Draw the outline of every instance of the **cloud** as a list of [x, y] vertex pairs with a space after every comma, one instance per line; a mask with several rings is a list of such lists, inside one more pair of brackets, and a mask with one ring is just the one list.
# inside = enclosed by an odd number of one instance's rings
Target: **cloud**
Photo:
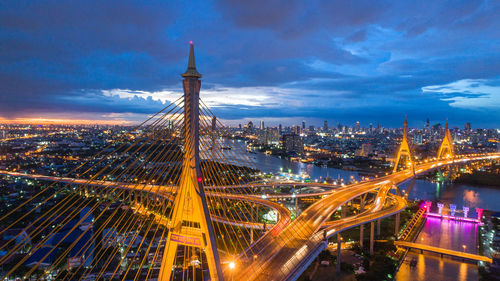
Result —
[[422, 87], [422, 91], [425, 93], [433, 93], [438, 94], [441, 100], [449, 102], [452, 107], [472, 109], [480, 109], [484, 108], [489, 109], [500, 109], [500, 79], [489, 80], [485, 79], [464, 79], [441, 85], [437, 85]]
[[[496, 113], [498, 101], [494, 83], [500, 63], [500, 2], [486, 0], [414, 2], [389, 0], [375, 1], [366, 0], [256, 1], [140, 1], [136, 0], [86, 1], [32, 1], [13, 0], [2, 2], [0, 14], [0, 117], [9, 118], [48, 115], [60, 118], [67, 116], [132, 119], [156, 112], [182, 94], [179, 74], [184, 71], [187, 63], [188, 41], [195, 41], [198, 70], [203, 74], [201, 97], [222, 118], [234, 120], [248, 118], [282, 118], [294, 122], [299, 119], [374, 122], [379, 121], [394, 126], [400, 126], [400, 116], [407, 114], [423, 120], [427, 117], [438, 119], [449, 117], [451, 122], [479, 122], [485, 126], [498, 126], [500, 118]], [[450, 81], [470, 80], [480, 83], [482, 91], [451, 85]], [[455, 88], [453, 93], [440, 92], [439, 85]], [[423, 90], [436, 90], [435, 95]]]

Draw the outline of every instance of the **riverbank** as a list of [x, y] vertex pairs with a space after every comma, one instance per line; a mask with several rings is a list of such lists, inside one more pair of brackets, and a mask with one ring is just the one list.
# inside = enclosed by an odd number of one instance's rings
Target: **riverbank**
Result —
[[496, 173], [485, 171], [477, 171], [471, 174], [464, 174], [455, 179], [455, 183], [475, 185], [476, 186], [481, 186], [496, 187], [500, 188], [500, 175]]

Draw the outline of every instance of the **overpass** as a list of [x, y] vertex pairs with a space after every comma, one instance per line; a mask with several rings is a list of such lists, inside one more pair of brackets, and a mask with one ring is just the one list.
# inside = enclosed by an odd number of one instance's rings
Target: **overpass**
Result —
[[394, 241], [395, 246], [404, 248], [413, 249], [417, 249], [422, 251], [426, 251], [436, 253], [443, 255], [451, 256], [475, 261], [481, 261], [489, 263], [492, 263], [492, 259], [485, 256], [478, 255], [474, 254], [451, 250], [432, 246], [417, 243], [402, 241]]
[[[290, 278], [304, 260], [311, 260], [319, 253], [317, 249], [323, 241], [317, 239], [320, 228], [337, 209], [347, 202], [366, 193], [371, 192], [388, 184], [399, 184], [417, 175], [448, 165], [473, 161], [500, 158], [499, 153], [489, 155], [459, 156], [455, 159], [440, 159], [428, 161], [415, 165], [415, 173], [411, 170], [406, 170], [358, 184], [347, 186], [323, 198], [312, 205], [298, 217], [289, 223], [286, 228], [278, 232], [272, 231], [259, 238], [239, 259], [241, 266], [241, 271], [236, 272], [234, 276], [238, 276], [242, 280], [297, 280]], [[375, 209], [371, 211], [369, 217], [350, 217], [343, 221], [346, 225], [338, 225], [338, 228], [332, 229], [332, 235], [350, 227], [357, 219], [360, 224], [372, 221], [388, 215], [397, 213], [401, 210], [395, 208], [392, 213], [384, 213], [383, 209]], [[254, 253], [253, 261], [249, 265], [248, 260], [253, 260], [245, 253]]]
[[[372, 234], [374, 221], [399, 213], [407, 205], [403, 197], [394, 195], [388, 193], [391, 187], [407, 180], [419, 174], [433, 170], [443, 166], [470, 161], [499, 158], [499, 154], [485, 155], [463, 156], [456, 159], [428, 161], [415, 166], [415, 174], [410, 170], [401, 171], [394, 174], [339, 188], [317, 194], [307, 194], [311, 196], [325, 196], [306, 210], [294, 221], [290, 221], [289, 212], [284, 207], [265, 199], [258, 195], [249, 195], [212, 192], [209, 188], [206, 193], [212, 196], [234, 199], [246, 200], [275, 209], [281, 214], [279, 224], [266, 226], [269, 230], [238, 257], [242, 270], [235, 275], [244, 280], [296, 280], [312, 261], [326, 245], [324, 232], [327, 238], [353, 227], [372, 222]], [[0, 170], [0, 174], [76, 184], [84, 184], [105, 187], [111, 187], [154, 194], [163, 197], [169, 197], [172, 190], [172, 186], [145, 185], [141, 187], [135, 184], [111, 182], [27, 174]], [[378, 193], [373, 203], [364, 211], [356, 215], [329, 222], [329, 217], [341, 206], [350, 200], [378, 189]], [[249, 228], [261, 228], [262, 224], [250, 222], [236, 221], [214, 215], [213, 220], [224, 223]], [[296, 184], [306, 186], [319, 185], [315, 183]], [[254, 257], [252, 263], [248, 264], [250, 254]], [[259, 187], [259, 183], [245, 186]]]

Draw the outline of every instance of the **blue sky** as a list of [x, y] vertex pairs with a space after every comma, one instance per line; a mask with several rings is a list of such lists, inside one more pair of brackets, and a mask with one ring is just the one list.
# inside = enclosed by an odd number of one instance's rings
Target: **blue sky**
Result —
[[321, 125], [325, 119], [333, 126], [338, 122], [349, 126], [359, 120], [364, 127], [371, 122], [390, 127], [400, 126], [404, 114], [408, 115], [410, 126], [422, 126], [427, 117], [434, 123], [443, 123], [447, 117], [452, 125], [463, 127], [463, 122], [472, 122], [473, 127], [500, 128], [500, 1], [295, 1], [291, 0], [213, 1], [16, 1], [2, 1], [0, 8], [0, 119], [35, 118], [113, 120], [137, 121], [158, 110], [181, 94], [180, 75], [187, 66], [188, 41], [195, 43], [198, 70], [203, 74], [201, 97], [221, 119], [230, 124], [264, 119], [268, 125], [291, 125], [306, 120], [308, 124]]

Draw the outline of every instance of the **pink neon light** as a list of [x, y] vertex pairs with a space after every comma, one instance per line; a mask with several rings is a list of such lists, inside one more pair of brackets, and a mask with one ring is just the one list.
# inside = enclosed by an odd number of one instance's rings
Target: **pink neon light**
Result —
[[193, 41], [189, 41], [189, 42], [192, 46], [193, 42]]
[[476, 219], [481, 220], [483, 211], [484, 210], [480, 208], [476, 208], [476, 210], [478, 217], [478, 218]]
[[437, 213], [428, 213], [425, 215], [433, 217], [439, 217], [445, 219], [455, 220], [471, 222], [476, 223], [481, 223], [481, 221], [477, 219], [460, 217], [453, 216], [447, 215], [441, 215]]

